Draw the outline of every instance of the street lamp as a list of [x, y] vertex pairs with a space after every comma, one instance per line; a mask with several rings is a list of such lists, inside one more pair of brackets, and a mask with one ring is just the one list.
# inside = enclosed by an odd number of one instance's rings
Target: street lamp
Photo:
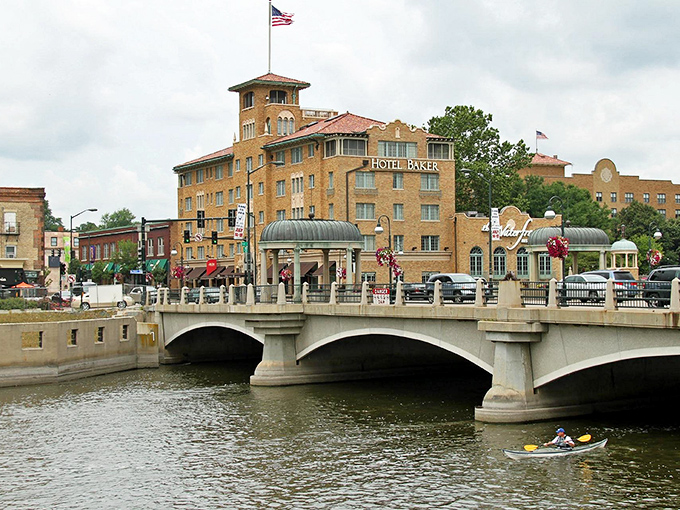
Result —
[[[184, 269], [183, 250], [183, 246], [181, 243], [177, 242], [173, 247], [173, 248], [170, 252], [172, 256], [176, 256], [179, 253], [180, 253], [180, 267], [182, 267], [182, 274], [180, 291], [184, 286]], [[178, 252], [176, 248], [178, 245], [179, 247], [179, 252]]]
[[247, 211], [246, 215], [247, 221], [247, 238], [245, 271], [246, 277], [246, 284], [251, 283], [251, 259], [250, 236], [251, 215], [250, 208], [250, 204], [252, 196], [250, 176], [253, 173], [270, 164], [273, 164], [278, 167], [286, 164], [282, 161], [269, 161], [261, 165], [254, 169], [247, 171], [247, 180], [246, 193]]
[[[649, 248], [647, 254], [647, 258], [649, 262], [650, 272], [652, 268], [651, 258], [652, 248], [652, 237], [658, 241], [663, 235], [656, 224], [653, 221], [649, 226], [648, 230], [649, 242]], [[655, 233], [652, 235], [652, 231]]]
[[492, 181], [490, 177], [487, 179], [482, 173], [473, 171], [469, 169], [464, 168], [460, 171], [468, 178], [473, 174], [488, 183], [488, 200], [489, 214], [488, 237], [489, 266], [488, 273], [489, 281], [493, 280], [493, 259], [492, 236]]
[[70, 259], [72, 262], [73, 258], [73, 247], [74, 243], [73, 236], [73, 219], [78, 216], [86, 212], [96, 212], [98, 208], [89, 208], [84, 210], [83, 210], [76, 214], [70, 216]]
[[[548, 220], [555, 219], [556, 215], [552, 205], [554, 201], [559, 202], [561, 217], [561, 237], [565, 237], [565, 218], [564, 205], [561, 197], [557, 196], [552, 196], [549, 200], [547, 209], [544, 214], [544, 218]], [[561, 260], [561, 278], [564, 279], [564, 257]]]
[[[392, 237], [391, 232], [391, 224], [390, 219], [387, 215], [383, 215], [379, 216], [377, 220], [377, 224], [374, 230], [375, 233], [379, 235], [383, 233], [384, 230], [381, 224], [381, 221], [383, 218], [386, 219], [388, 226], [388, 249], [391, 251], [392, 242], [391, 244]], [[390, 290], [392, 286], [392, 267], [388, 265], [389, 284]]]

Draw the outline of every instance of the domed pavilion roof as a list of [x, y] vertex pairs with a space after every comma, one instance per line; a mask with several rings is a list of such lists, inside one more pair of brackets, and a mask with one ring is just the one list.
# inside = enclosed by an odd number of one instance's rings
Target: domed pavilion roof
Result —
[[638, 252], [638, 248], [635, 243], [627, 239], [620, 239], [612, 244], [610, 252]]
[[[565, 227], [565, 237], [569, 239], [569, 251], [596, 251], [603, 249], [609, 251], [611, 244], [608, 236], [602, 229], [587, 227]], [[535, 230], [528, 236], [528, 247], [533, 248], [545, 248], [549, 238], [561, 235], [561, 227], [543, 227]]]

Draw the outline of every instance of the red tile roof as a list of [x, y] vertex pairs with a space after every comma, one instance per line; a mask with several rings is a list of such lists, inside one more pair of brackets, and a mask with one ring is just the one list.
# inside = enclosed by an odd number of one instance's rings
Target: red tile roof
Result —
[[205, 162], [210, 160], [229, 156], [233, 154], [233, 147], [229, 147], [219, 151], [200, 157], [196, 159], [183, 163], [174, 167], [175, 170], [181, 167], [193, 165], [199, 163]]
[[254, 84], [260, 84], [269, 83], [283, 85], [294, 85], [301, 90], [310, 86], [310, 84], [306, 82], [277, 75], [275, 74], [269, 73], [261, 76], [233, 86], [229, 88], [229, 91], [237, 91]]
[[348, 112], [328, 119], [317, 121], [304, 126], [294, 133], [279, 138], [264, 146], [275, 145], [316, 134], [326, 135], [337, 134], [356, 134], [363, 133], [369, 128], [376, 125], [385, 126], [384, 122], [352, 114]]
[[537, 153], [533, 156], [531, 164], [533, 165], [550, 166], [559, 166], [563, 167], [567, 165], [571, 165], [570, 162], [560, 160], [555, 157], [548, 156], [540, 153]]

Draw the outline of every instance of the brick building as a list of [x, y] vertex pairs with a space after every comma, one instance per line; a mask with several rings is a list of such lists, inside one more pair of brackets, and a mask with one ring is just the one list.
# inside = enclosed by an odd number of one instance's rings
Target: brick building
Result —
[[44, 218], [45, 196], [44, 188], [20, 188], [0, 187], [0, 216], [2, 220], [0, 227], [0, 287], [10, 287], [23, 281], [29, 283], [42, 283], [42, 271], [44, 262]]
[[[49, 269], [50, 273], [47, 277], [45, 284], [49, 293], [56, 292], [69, 286], [66, 280], [66, 273], [60, 274], [60, 267], [62, 263], [67, 266], [70, 259], [70, 245], [71, 233], [60, 226], [58, 231], [47, 231], [44, 235], [45, 257], [44, 263], [45, 268]], [[77, 259], [78, 251], [78, 233], [73, 231], [74, 250], [73, 254]]]
[[585, 174], [573, 174], [569, 176], [565, 176], [565, 167], [571, 163], [560, 160], [555, 156], [551, 157], [539, 153], [534, 155], [531, 167], [519, 171], [519, 176], [533, 175], [542, 176], [547, 183], [559, 181], [586, 189], [590, 192], [594, 200], [607, 206], [614, 215], [634, 200], [651, 206], [667, 218], [680, 218], [680, 185], [667, 180], [642, 179], [637, 176], [621, 175], [612, 161], [608, 159], [602, 159], [597, 162], [592, 172]]
[[[454, 271], [455, 166], [452, 139], [439, 137], [400, 121], [384, 122], [348, 113], [300, 107], [300, 94], [310, 83], [270, 74], [230, 87], [239, 97], [239, 139], [230, 147], [176, 166], [173, 170], [178, 176], [178, 217], [186, 221], [177, 225], [175, 234], [181, 239], [183, 230], [190, 230], [191, 242], [183, 246], [173, 265], [177, 265], [181, 256], [196, 276], [193, 283], [211, 284], [216, 283], [203, 272], [209, 259], [217, 260], [219, 274], [228, 276], [226, 283], [240, 283], [247, 267], [242, 242], [233, 240], [233, 230], [226, 219], [249, 197], [250, 224], [253, 231], [251, 253], [255, 259], [257, 233], [270, 222], [282, 219], [318, 218], [350, 221], [358, 226], [364, 238], [364, 250], [361, 255], [362, 280], [388, 282], [388, 270], [376, 264], [375, 249], [391, 244], [408, 281], [419, 281], [431, 272]], [[303, 281], [318, 282], [321, 272], [319, 253], [302, 253], [302, 261], [307, 262]], [[198, 229], [204, 240], [195, 241], [198, 214], [208, 218], [204, 229]], [[374, 230], [379, 218], [385, 231], [377, 236]], [[218, 244], [211, 244], [212, 230], [218, 232]], [[330, 257], [343, 265], [342, 253]]]

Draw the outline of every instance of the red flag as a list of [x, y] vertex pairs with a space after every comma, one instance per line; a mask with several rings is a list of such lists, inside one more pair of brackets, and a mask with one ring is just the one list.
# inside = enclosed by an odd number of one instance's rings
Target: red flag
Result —
[[208, 259], [206, 265], [206, 275], [209, 275], [213, 273], [217, 268], [217, 263], [216, 259]]

